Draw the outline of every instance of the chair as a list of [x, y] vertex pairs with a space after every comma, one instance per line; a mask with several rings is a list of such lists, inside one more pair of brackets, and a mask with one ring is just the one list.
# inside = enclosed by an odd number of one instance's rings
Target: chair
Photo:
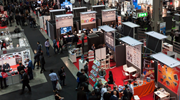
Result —
[[126, 69], [128, 68], [126, 63], [124, 66], [123, 64], [123, 69], [126, 73], [127, 70]]

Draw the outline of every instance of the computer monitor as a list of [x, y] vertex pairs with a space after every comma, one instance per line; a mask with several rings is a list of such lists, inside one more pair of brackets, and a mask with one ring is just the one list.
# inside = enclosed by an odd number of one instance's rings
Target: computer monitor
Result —
[[97, 31], [97, 28], [93, 28], [93, 31]]
[[87, 30], [85, 29], [87, 28], [83, 28], [83, 31]]
[[61, 34], [64, 34], [70, 31], [72, 31], [72, 27], [70, 26], [68, 27], [62, 27], [60, 28], [61, 32]]

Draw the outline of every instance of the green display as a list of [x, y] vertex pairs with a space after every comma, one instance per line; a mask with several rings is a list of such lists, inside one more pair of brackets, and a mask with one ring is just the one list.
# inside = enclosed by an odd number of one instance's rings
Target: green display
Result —
[[138, 17], [146, 17], [147, 15], [147, 13], [138, 13]]

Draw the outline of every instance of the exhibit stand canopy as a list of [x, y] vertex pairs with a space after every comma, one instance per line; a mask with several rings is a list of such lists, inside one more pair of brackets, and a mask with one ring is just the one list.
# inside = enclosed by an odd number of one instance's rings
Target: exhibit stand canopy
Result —
[[107, 10], [102, 10], [102, 22], [104, 23], [105, 22], [116, 21], [116, 9], [105, 9]]
[[123, 35], [125, 36], [129, 36], [135, 38], [135, 28], [140, 27], [138, 24], [135, 24], [131, 22], [122, 22], [123, 28], [124, 32], [123, 30]]
[[51, 20], [55, 20], [55, 15], [65, 14], [66, 10], [65, 12], [65, 9], [58, 9], [54, 10], [49, 10], [50, 14]]
[[132, 64], [140, 70], [141, 73], [142, 65], [141, 67], [142, 63], [141, 65], [142, 60], [141, 49], [143, 43], [131, 37], [127, 36], [126, 37], [120, 38], [118, 39], [120, 40], [124, 43], [127, 44], [126, 47], [126, 59], [127, 63], [131, 63]]

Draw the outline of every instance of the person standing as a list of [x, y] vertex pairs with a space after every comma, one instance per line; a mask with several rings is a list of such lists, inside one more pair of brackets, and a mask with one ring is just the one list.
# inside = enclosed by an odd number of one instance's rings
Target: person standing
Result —
[[111, 71], [109, 71], [109, 72], [108, 84], [114, 84], [113, 75]]
[[20, 25], [20, 17], [18, 13], [17, 12], [15, 16], [16, 22], [17, 23], [15, 24]]
[[116, 97], [119, 98], [119, 93], [116, 86], [114, 86], [112, 92], [111, 93], [112, 97], [114, 95], [114, 91], [116, 91]]
[[21, 70], [24, 70], [25, 68], [24, 64], [23, 66], [22, 63], [19, 63], [19, 67], [18, 65], [17, 69], [21, 77], [22, 80], [22, 77]]
[[35, 52], [34, 57], [34, 70], [35, 68], [36, 62], [37, 64], [37, 69], [39, 69], [39, 61], [40, 51], [36, 52], [38, 51], [34, 50], [34, 54]]
[[42, 46], [38, 40], [37, 42], [37, 51], [41, 51], [42, 50]]
[[64, 67], [63, 65], [58, 73], [60, 78], [60, 81], [62, 86], [65, 86], [65, 79], [66, 75], [65, 72]]
[[46, 71], [44, 67], [45, 63], [45, 59], [44, 58], [43, 53], [40, 54], [40, 59], [41, 69], [40, 73], [44, 72], [45, 71]]
[[113, 95], [111, 96], [110, 100], [118, 100], [118, 98], [117, 95], [116, 97], [117, 93], [116, 91], [113, 91]]
[[59, 41], [59, 49], [60, 53], [63, 53], [63, 39], [62, 37]]
[[128, 82], [129, 92], [130, 97], [129, 95], [130, 99], [131, 100], [132, 96], [133, 98], [134, 91], [133, 84], [131, 84], [131, 80], [129, 80]]
[[50, 72], [49, 76], [52, 83], [53, 88], [53, 92], [54, 92], [58, 91], [56, 89], [56, 85], [59, 79], [56, 73], [51, 69]]
[[34, 68], [33, 64], [31, 60], [27, 59], [28, 64], [27, 69], [28, 67], [28, 74], [30, 78], [30, 80], [33, 79], [33, 71], [32, 71]]
[[55, 38], [53, 41], [54, 52], [56, 55], [59, 51], [57, 44], [57, 40]]
[[103, 95], [103, 99], [106, 100], [110, 100], [111, 96], [111, 88], [107, 88], [107, 93], [106, 91]]
[[[6, 78], [0, 77], [0, 83], [1, 89], [8, 87], [8, 85], [6, 83]], [[5, 71], [0, 64], [0, 72], [5, 72]], [[3, 81], [4, 83], [4, 88], [3, 85]]]
[[46, 39], [45, 44], [46, 49], [46, 53], [50, 58], [49, 49], [50, 45], [49, 40], [50, 39]]
[[91, 93], [91, 97], [90, 95], [89, 100], [98, 100], [98, 98], [95, 94], [95, 91], [92, 91]]
[[31, 93], [31, 88], [29, 84], [29, 81], [28, 76], [23, 69], [22, 71], [21, 69], [22, 79], [23, 80], [21, 80], [23, 84], [22, 86], [22, 90], [20, 94], [24, 94], [25, 85], [27, 87], [29, 91], [27, 92]]
[[77, 94], [77, 100], [87, 100], [86, 93], [84, 91], [84, 87], [82, 86], [81, 85], [80, 90]]

